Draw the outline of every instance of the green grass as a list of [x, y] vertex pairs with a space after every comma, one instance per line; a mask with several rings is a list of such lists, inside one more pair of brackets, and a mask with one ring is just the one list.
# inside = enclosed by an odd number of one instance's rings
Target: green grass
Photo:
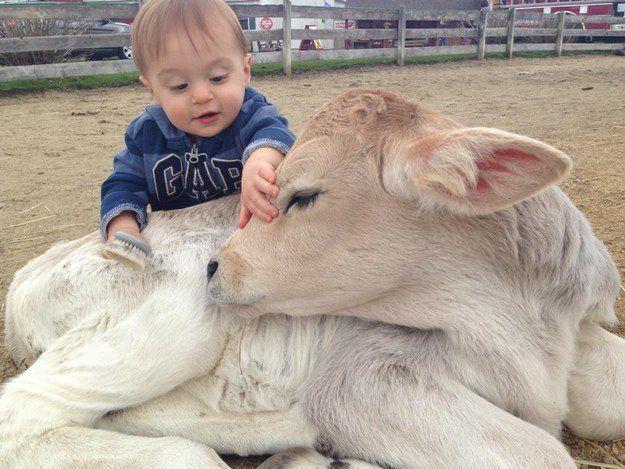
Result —
[[106, 75], [98, 75], [79, 77], [74, 77], [47, 79], [27, 80], [0, 83], [0, 92], [11, 92], [30, 91], [52, 89], [92, 89], [104, 87], [110, 87], [125, 86], [133, 84], [139, 84], [139, 72], [128, 72]]
[[[135, 85], [139, 84], [139, 72], [117, 73], [119, 74], [32, 80], [28, 80], [0, 83], [0, 93], [24, 92], [51, 89], [67, 90], [72, 89], [89, 89]], [[298, 73], [314, 71], [332, 70], [384, 64], [391, 65], [395, 63], [395, 58], [367, 58], [363, 59], [343, 60], [328, 60], [293, 62], [293, 72]], [[429, 56], [423, 57], [406, 57], [406, 64], [428, 64], [473, 59], [476, 54], [463, 54], [459, 55]], [[281, 74], [281, 63], [276, 63], [254, 65], [251, 72], [255, 75], [272, 74]], [[553, 58], [552, 53], [547, 51], [515, 53], [515, 58]], [[586, 55], [590, 54], [611, 55], [608, 51], [564, 51], [563, 56]], [[504, 53], [487, 53], [486, 58], [503, 59]]]

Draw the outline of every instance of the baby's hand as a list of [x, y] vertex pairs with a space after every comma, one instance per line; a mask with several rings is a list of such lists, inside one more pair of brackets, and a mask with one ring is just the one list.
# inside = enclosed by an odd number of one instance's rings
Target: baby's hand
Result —
[[[107, 226], [107, 237], [106, 244], [109, 245], [115, 240], [115, 234], [121, 232], [139, 239], [147, 244], [149, 244], [141, 232], [139, 225], [136, 220], [134, 213], [130, 211], [124, 211], [112, 219]], [[102, 254], [105, 259], [110, 259], [110, 256], [108, 256], [105, 249]]]
[[127, 234], [135, 237], [147, 242], [141, 233], [139, 225], [136, 220], [134, 213], [130, 211], [124, 211], [112, 219], [107, 226], [107, 239], [106, 244], [109, 244], [114, 241], [114, 236], [119, 230]]
[[283, 154], [272, 148], [260, 148], [251, 154], [243, 169], [241, 188], [241, 209], [238, 224], [238, 228], [243, 228], [253, 215], [269, 223], [279, 215], [279, 211], [268, 201], [267, 197], [276, 198], [280, 189], [275, 185], [276, 177], [275, 170], [283, 158]]
[[102, 253], [105, 259], [117, 261], [134, 268], [140, 271], [144, 270], [147, 258], [151, 252], [150, 246], [140, 232], [140, 228], [133, 212], [123, 212], [111, 220], [107, 227], [107, 236], [106, 245]]

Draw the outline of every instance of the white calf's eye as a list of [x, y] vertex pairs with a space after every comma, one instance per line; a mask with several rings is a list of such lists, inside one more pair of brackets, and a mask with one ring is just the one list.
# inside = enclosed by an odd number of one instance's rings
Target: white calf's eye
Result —
[[309, 191], [305, 191], [299, 192], [293, 195], [286, 207], [285, 212], [286, 214], [290, 208], [294, 205], [298, 208], [303, 209], [313, 204], [321, 193], [321, 190], [311, 190]]

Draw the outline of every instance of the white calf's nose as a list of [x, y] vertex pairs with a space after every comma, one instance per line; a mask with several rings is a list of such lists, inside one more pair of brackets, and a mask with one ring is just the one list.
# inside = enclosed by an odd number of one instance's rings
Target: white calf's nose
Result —
[[209, 281], [210, 283], [210, 281], [217, 270], [219, 265], [217, 261], [212, 260], [208, 263], [207, 268], [207, 276]]

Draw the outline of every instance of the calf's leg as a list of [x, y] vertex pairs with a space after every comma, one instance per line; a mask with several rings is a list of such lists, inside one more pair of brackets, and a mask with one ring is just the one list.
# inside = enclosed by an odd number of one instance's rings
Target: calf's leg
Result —
[[457, 382], [445, 377], [443, 369], [438, 375], [434, 366], [423, 366], [410, 369], [390, 356], [379, 362], [372, 356], [363, 356], [367, 361], [346, 363], [336, 362], [322, 374], [313, 378], [304, 400], [304, 406], [317, 426], [322, 446], [332, 448], [333, 454], [342, 458], [352, 458], [383, 466], [410, 468], [496, 467], [507, 468], [574, 468], [575, 464], [563, 445], [549, 433], [500, 409]]
[[[29, 369], [6, 384], [0, 397], [0, 461], [9, 466], [29, 467], [40, 466], [39, 462], [54, 461], [56, 467], [70, 466], [77, 467], [98, 464], [116, 466], [154, 466], [149, 462], [154, 458], [160, 465], [174, 467], [196, 467], [200, 464], [218, 468], [213, 451], [191, 441], [174, 438], [154, 439], [148, 444], [144, 438], [89, 428], [106, 413], [137, 405], [169, 391], [188, 380], [207, 373], [216, 363], [224, 346], [225, 336], [213, 334], [211, 321], [207, 317], [207, 306], [203, 297], [182, 296], [180, 291], [165, 290], [153, 295], [136, 311], [116, 324], [106, 312], [94, 313], [55, 342]], [[190, 291], [199, 291], [200, 286], [187, 285]]]
[[576, 435], [595, 440], [613, 440], [625, 437], [625, 340], [607, 331], [598, 325], [585, 320], [579, 327], [575, 365], [570, 375], [568, 392], [569, 400], [569, 411], [565, 422]]
[[[43, 254], [31, 260], [15, 274], [6, 297], [6, 310], [4, 328], [5, 344], [16, 366], [21, 369], [31, 365], [41, 353], [70, 328], [74, 327], [85, 317], [86, 311], [81, 301], [76, 301], [76, 284], [81, 282], [82, 278], [67, 273], [69, 257], [77, 250], [87, 251], [89, 247], [98, 239], [92, 234], [76, 240], [55, 245]], [[81, 261], [86, 264], [92, 262], [86, 252]], [[88, 289], [90, 285], [86, 284], [83, 288]], [[104, 263], [104, 259], [99, 260]]]
[[96, 424], [98, 428], [144, 436], [159, 436], [164, 435], [181, 437], [201, 443], [223, 454], [237, 454], [243, 456], [254, 454], [271, 454], [295, 447], [312, 447], [317, 437], [312, 423], [305, 416], [300, 405], [296, 403], [286, 410], [271, 412], [229, 412], [215, 409], [206, 403], [204, 397], [215, 393], [222, 394], [212, 377], [207, 377], [190, 382], [175, 390], [141, 405], [108, 415]]

